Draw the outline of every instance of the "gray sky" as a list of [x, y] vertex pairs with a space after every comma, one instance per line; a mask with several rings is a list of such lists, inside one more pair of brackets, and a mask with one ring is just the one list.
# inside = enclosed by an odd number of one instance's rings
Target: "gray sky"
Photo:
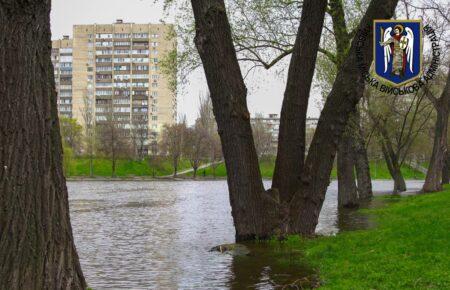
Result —
[[[68, 35], [72, 36], [72, 26], [75, 24], [91, 24], [96, 23], [100, 24], [112, 23], [117, 19], [123, 19], [124, 21], [138, 23], [157, 23], [162, 19], [166, 22], [173, 22], [173, 17], [164, 15], [161, 2], [154, 3], [154, 0], [52, 0], [51, 22], [53, 39], [57, 39], [62, 37], [62, 35]], [[247, 77], [246, 82], [248, 89], [248, 105], [249, 109], [252, 114], [259, 112], [266, 114], [280, 112], [285, 83], [285, 77], [276, 75], [274, 72], [261, 70], [255, 70]], [[178, 110], [179, 114], [185, 114], [190, 124], [192, 124], [197, 116], [199, 95], [207, 93], [207, 87], [203, 72], [199, 70], [191, 75], [189, 84], [181, 90], [178, 96]], [[318, 94], [314, 91], [308, 110], [308, 116], [315, 117], [319, 116], [319, 110], [317, 105], [318, 99]]]

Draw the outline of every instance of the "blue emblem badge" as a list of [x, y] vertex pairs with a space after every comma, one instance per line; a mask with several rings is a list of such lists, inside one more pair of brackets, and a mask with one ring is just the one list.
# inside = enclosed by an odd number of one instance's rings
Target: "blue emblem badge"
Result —
[[374, 20], [374, 71], [377, 76], [387, 82], [394, 87], [398, 87], [421, 77], [422, 73], [422, 24], [421, 20]]

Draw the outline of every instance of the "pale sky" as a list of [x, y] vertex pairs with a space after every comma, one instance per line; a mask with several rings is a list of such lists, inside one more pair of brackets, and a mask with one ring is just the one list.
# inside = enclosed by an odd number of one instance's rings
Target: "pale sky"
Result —
[[[112, 23], [117, 19], [122, 19], [126, 22], [143, 23], [159, 23], [161, 19], [168, 23], [173, 22], [173, 18], [170, 14], [168, 17], [164, 14], [161, 1], [157, 3], [153, 0], [53, 0], [51, 16], [52, 36], [53, 39], [58, 39], [65, 35], [72, 36], [72, 26], [75, 24], [107, 24]], [[272, 72], [262, 69], [255, 70], [247, 77], [246, 82], [248, 90], [248, 106], [251, 114], [260, 113], [266, 114], [273, 113], [279, 114], [285, 85], [285, 77], [279, 76]], [[189, 84], [181, 89], [178, 95], [178, 115], [185, 114], [191, 125], [197, 117], [199, 95], [207, 93], [207, 85], [202, 71], [198, 70], [191, 75]], [[318, 117], [320, 112], [317, 105], [319, 97], [317, 92], [313, 92], [308, 111], [308, 117]]]

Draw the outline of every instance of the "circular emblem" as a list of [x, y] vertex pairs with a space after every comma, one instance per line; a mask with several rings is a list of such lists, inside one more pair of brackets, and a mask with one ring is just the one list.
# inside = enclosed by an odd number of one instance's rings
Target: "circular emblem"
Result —
[[407, 37], [406, 36], [402, 36], [400, 39], [400, 43], [399, 45], [401, 49], [405, 49], [407, 46], [409, 41]]

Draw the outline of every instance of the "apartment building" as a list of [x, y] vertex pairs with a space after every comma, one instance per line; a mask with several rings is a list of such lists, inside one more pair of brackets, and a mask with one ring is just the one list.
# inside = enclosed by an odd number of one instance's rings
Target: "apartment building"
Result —
[[52, 46], [51, 59], [54, 67], [54, 71], [55, 83], [58, 99], [57, 98], [58, 107], [58, 111], [60, 115], [65, 117], [72, 118], [72, 84], [73, 42], [68, 36], [64, 36], [62, 40], [53, 41]]
[[[271, 133], [272, 137], [272, 146], [276, 149], [278, 142], [280, 122], [280, 118], [278, 114], [269, 114], [265, 116], [262, 115], [256, 116], [251, 119], [252, 123], [256, 121], [254, 120], [258, 120], [265, 124], [267, 128]], [[310, 141], [318, 123], [319, 118], [314, 118], [308, 117], [306, 120], [307, 147], [309, 147]]]
[[[177, 103], [176, 96], [170, 88], [168, 78], [161, 72], [160, 60], [176, 46], [175, 40], [167, 38], [171, 31], [171, 25], [159, 24], [143, 24], [125, 23], [121, 19], [112, 24], [74, 25], [73, 30], [73, 39], [64, 39], [53, 42], [55, 72], [62, 69], [63, 57], [61, 46], [67, 42], [67, 49], [63, 52], [68, 53], [71, 44], [71, 98], [66, 100], [71, 107], [59, 104], [59, 111], [61, 115], [68, 115], [78, 120], [80, 124], [84, 126], [83, 113], [87, 104], [91, 104], [95, 113], [95, 121], [97, 125], [108, 122], [112, 114], [119, 127], [123, 129], [124, 138], [129, 136], [134, 128], [139, 127], [148, 136], [147, 145], [155, 142], [164, 125], [176, 122], [177, 110]], [[55, 77], [58, 83], [58, 98], [65, 102], [62, 95], [69, 86], [63, 86], [61, 70]], [[59, 64], [55, 57], [58, 49]]]

